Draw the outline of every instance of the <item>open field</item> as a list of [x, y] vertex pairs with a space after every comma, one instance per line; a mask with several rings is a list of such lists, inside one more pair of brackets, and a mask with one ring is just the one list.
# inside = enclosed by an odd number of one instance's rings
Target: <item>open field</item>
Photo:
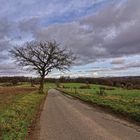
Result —
[[14, 86], [8, 87], [0, 87], [0, 140], [19, 140], [25, 139], [28, 133], [28, 128], [31, 124], [35, 117], [35, 115], [42, 100], [45, 98], [46, 94], [38, 94], [37, 92], [37, 88], [33, 87], [29, 87], [28, 83], [27, 86], [22, 86], [12, 87]]
[[11, 104], [14, 100], [14, 99], [19, 98], [25, 95], [26, 94], [36, 90], [36, 88], [28, 87], [29, 88], [25, 87], [0, 87], [0, 113], [2, 109]]
[[[120, 88], [112, 87], [97, 85], [89, 84], [90, 88], [83, 88], [85, 89], [81, 88], [86, 85], [84, 85], [79, 83], [63, 83], [62, 85], [61, 83], [61, 88], [58, 88], [62, 91], [66, 91], [65, 92], [71, 95], [79, 98], [82, 100], [102, 106], [106, 107], [117, 113], [119, 113], [123, 115], [136, 121], [140, 122], [140, 90], [129, 90]], [[100, 95], [99, 93], [100, 91], [100, 87], [102, 87], [103, 88], [105, 93], [104, 95]]]
[[[45, 97], [47, 95], [43, 94], [37, 94], [37, 89], [38, 85], [34, 85], [36, 86], [31, 88], [29, 83], [23, 83], [22, 85], [5, 87], [0, 86], [0, 139], [5, 140], [14, 140], [25, 139], [28, 133], [28, 129], [35, 117], [35, 115], [39, 106], [41, 102]], [[82, 100], [99, 105], [104, 107], [109, 108], [115, 112], [122, 114], [136, 121], [140, 122], [140, 90], [130, 90], [114, 87], [90, 84], [88, 86], [90, 87], [86, 88], [87, 84], [75, 83], [62, 83], [59, 89], [66, 92], [66, 93], [81, 99]], [[45, 90], [49, 89], [56, 88], [56, 85], [53, 83], [45, 83]], [[99, 95], [100, 87], [104, 88], [105, 95]]]

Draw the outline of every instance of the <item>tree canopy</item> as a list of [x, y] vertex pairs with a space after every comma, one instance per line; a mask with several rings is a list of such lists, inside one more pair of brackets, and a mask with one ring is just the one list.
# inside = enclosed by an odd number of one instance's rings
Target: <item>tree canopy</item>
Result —
[[40, 86], [40, 91], [43, 92], [44, 79], [53, 69], [57, 69], [61, 71], [66, 70], [68, 70], [73, 63], [75, 59], [75, 57], [73, 53], [69, 50], [65, 48], [60, 47], [60, 43], [59, 45], [56, 41], [50, 42], [52, 41], [34, 41], [30, 42], [27, 42], [24, 46], [20, 47], [16, 47], [9, 52], [13, 55], [12, 56], [20, 66], [27, 67], [32, 70], [36, 71], [40, 76], [41, 77]]

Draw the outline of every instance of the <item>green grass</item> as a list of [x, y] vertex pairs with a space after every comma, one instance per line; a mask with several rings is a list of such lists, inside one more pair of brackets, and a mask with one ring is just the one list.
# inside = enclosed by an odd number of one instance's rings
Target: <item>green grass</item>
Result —
[[[4, 108], [10, 104], [16, 96], [16, 94], [0, 94], [0, 112], [3, 110], [4, 110]], [[0, 113], [0, 114], [1, 114], [2, 113]]]
[[[113, 90], [109, 90], [107, 89], [105, 90], [106, 94], [105, 96], [100, 96], [96, 93], [98, 92], [101, 85], [94, 85], [92, 84], [90, 85], [91, 89], [82, 89], [78, 88], [83, 84], [77, 83], [63, 83], [63, 87], [64, 86], [68, 88], [62, 88], [60, 89], [66, 92], [66, 93], [81, 99], [82, 100], [99, 105], [105, 107], [109, 108], [113, 111], [124, 115], [136, 121], [140, 122], [140, 90], [130, 90], [114, 87], [113, 86]], [[107, 86], [103, 86], [101, 87], [109, 88], [111, 88]]]
[[[0, 87], [0, 140], [24, 140], [25, 138], [28, 134], [28, 129], [29, 127], [35, 119], [35, 116], [39, 108], [40, 103], [41, 103], [46, 96], [46, 94], [40, 94], [37, 92], [37, 88], [30, 87], [30, 84], [28, 83], [24, 83], [23, 85], [14, 87], [15, 86], [5, 87]], [[48, 86], [45, 86], [45, 92], [47, 93]]]
[[24, 140], [28, 133], [28, 128], [31, 124], [34, 119], [36, 112], [37, 114], [37, 109], [39, 106], [39, 105], [45, 96], [45, 94], [39, 94], [35, 92], [33, 92], [29, 94], [20, 94], [20, 96], [17, 96], [13, 102], [12, 104], [2, 111], [1, 110], [0, 119], [0, 139], [5, 140]]
[[0, 87], [0, 114], [1, 112], [1, 111], [5, 109], [6, 107], [10, 106], [10, 105], [15, 99], [16, 98], [20, 98], [20, 97], [33, 91], [37, 89], [33, 88], [31, 88], [23, 87], [25, 88], [21, 87]]
[[56, 86], [56, 84], [54, 83], [47, 83], [46, 81], [45, 86], [44, 84], [45, 89], [49, 89], [57, 87]]

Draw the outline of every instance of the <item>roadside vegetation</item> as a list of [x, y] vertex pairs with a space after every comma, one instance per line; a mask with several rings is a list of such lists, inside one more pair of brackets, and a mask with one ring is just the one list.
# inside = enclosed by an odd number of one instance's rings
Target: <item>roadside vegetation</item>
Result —
[[[40, 104], [46, 96], [46, 94], [42, 94], [38, 94], [38, 90], [39, 85], [35, 84], [31, 87], [31, 83], [25, 82], [14, 86], [13, 86], [5, 84], [1, 84], [0, 87], [0, 140], [24, 140], [28, 134], [29, 129], [31, 125], [34, 120], [40, 105]], [[47, 94], [48, 89], [57, 87], [60, 90], [68, 94], [78, 98], [84, 101], [108, 108], [117, 113], [122, 114], [127, 117], [131, 118], [136, 121], [140, 122], [140, 90], [132, 89], [129, 90], [127, 89], [115, 87], [106, 86], [84, 83], [86, 84], [78, 83], [63, 83], [61, 84], [58, 82], [54, 83], [45, 83], [44, 87]]]
[[66, 93], [67, 94], [74, 96], [84, 101], [86, 101], [104, 107], [111, 109], [113, 112], [121, 114], [138, 122], [140, 122], [140, 90], [133, 89], [129, 90], [127, 89], [114, 87], [98, 85], [91, 84], [85, 83], [87, 84], [73, 83], [64, 83], [59, 85], [57, 84], [58, 89]]
[[46, 94], [38, 94], [37, 88], [35, 87], [29, 87], [29, 84], [25, 83], [27, 84], [22, 84], [24, 85], [13, 87], [15, 86], [8, 87], [4, 87], [0, 86], [0, 140], [24, 140], [28, 134], [29, 128], [34, 120], [40, 105], [44, 98], [45, 98]]

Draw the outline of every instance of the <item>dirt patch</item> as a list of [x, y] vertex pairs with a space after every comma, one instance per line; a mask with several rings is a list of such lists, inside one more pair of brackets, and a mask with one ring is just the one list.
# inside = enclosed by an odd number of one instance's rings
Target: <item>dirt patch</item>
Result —
[[19, 93], [27, 93], [31, 92], [35, 90], [37, 90], [37, 88], [35, 87], [0, 87], [0, 94], [9, 94], [10, 93], [14, 94]]
[[122, 98], [118, 96], [107, 96], [103, 98], [106, 98], [104, 99], [116, 100], [120, 100]]
[[16, 97], [21, 96], [24, 94], [28, 94], [32, 92], [33, 91], [37, 90], [37, 88], [27, 87], [0, 87], [0, 111], [6, 107], [7, 106], [11, 104]]

